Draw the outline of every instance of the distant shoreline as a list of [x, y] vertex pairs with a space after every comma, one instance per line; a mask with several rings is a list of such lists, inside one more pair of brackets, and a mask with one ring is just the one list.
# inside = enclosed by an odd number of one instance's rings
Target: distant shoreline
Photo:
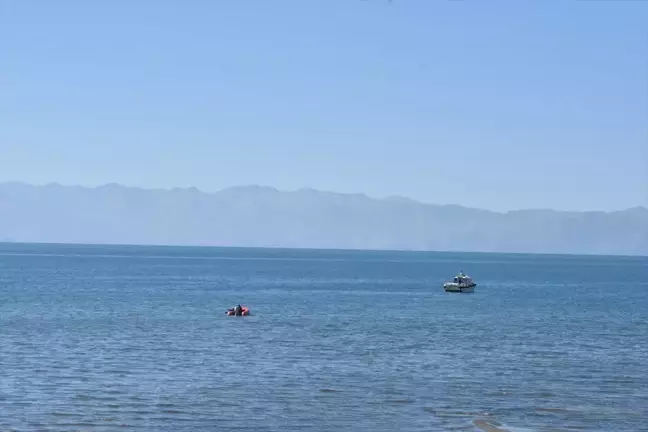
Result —
[[271, 246], [265, 247], [261, 246], [209, 245], [171, 244], [136, 244], [110, 243], [38, 242], [6, 241], [0, 241], [0, 255], [4, 245], [36, 246], [77, 247], [99, 248], [104, 247], [127, 248], [161, 248], [184, 249], [214, 249], [276, 251], [287, 252], [291, 251], [308, 252], [375, 253], [430, 254], [457, 255], [492, 255], [509, 256], [513, 255], [532, 256], [580, 257], [621, 258], [648, 258], [648, 255], [639, 255], [581, 253], [577, 254], [565, 253], [519, 252], [482, 251], [434, 250], [388, 249], [319, 248], [307, 247], [289, 247]]
[[364, 194], [345, 194], [306, 189], [288, 192], [261, 186], [240, 186], [209, 194], [193, 188], [166, 190], [150, 190], [113, 184], [96, 188], [72, 187], [55, 184], [44, 186], [0, 183], [0, 199], [3, 209], [0, 219], [0, 239], [19, 242], [172, 246], [241, 247], [332, 250], [515, 253], [571, 255], [648, 256], [648, 209], [640, 206], [619, 211], [565, 212], [550, 210], [521, 210], [502, 213], [456, 205], [428, 204], [400, 197], [372, 198]]
[[80, 189], [90, 191], [106, 189], [120, 189], [133, 191], [170, 193], [175, 192], [185, 192], [217, 197], [221, 194], [245, 191], [267, 192], [281, 194], [313, 193], [345, 197], [365, 198], [370, 200], [397, 203], [397, 202], [436, 207], [456, 207], [468, 210], [473, 210], [501, 215], [512, 213], [535, 212], [544, 212], [574, 214], [591, 213], [603, 213], [607, 214], [621, 212], [636, 209], [648, 210], [648, 203], [631, 205], [624, 208], [603, 209], [583, 209], [579, 210], [538, 207], [522, 207], [496, 210], [496, 209], [453, 203], [438, 203], [421, 200], [399, 195], [381, 196], [368, 195], [361, 192], [342, 192], [305, 187], [296, 189], [280, 189], [270, 186], [255, 184], [231, 186], [215, 190], [204, 190], [193, 186], [187, 187], [146, 187], [131, 185], [127, 185], [115, 182], [95, 185], [69, 184], [62, 184], [57, 182], [39, 183], [32, 183], [20, 181], [0, 181], [0, 186], [14, 186], [36, 188], [51, 188]]

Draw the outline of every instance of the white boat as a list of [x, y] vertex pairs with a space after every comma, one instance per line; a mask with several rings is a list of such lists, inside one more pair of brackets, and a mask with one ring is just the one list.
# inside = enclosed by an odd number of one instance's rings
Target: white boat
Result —
[[443, 286], [446, 292], [471, 293], [473, 292], [477, 284], [473, 280], [472, 278], [466, 275], [461, 271], [453, 280], [452, 282], [445, 282]]

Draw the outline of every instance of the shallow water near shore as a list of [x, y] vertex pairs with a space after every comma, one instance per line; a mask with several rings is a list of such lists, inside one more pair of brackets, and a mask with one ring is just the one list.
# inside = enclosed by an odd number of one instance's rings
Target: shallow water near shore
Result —
[[[204, 431], [243, 427], [255, 431], [572, 431], [648, 431], [648, 258], [296, 250], [0, 244], [0, 431], [81, 430]], [[440, 284], [462, 269], [479, 283], [474, 294], [445, 294]], [[238, 302], [251, 308], [250, 317], [226, 317], [224, 311]]]

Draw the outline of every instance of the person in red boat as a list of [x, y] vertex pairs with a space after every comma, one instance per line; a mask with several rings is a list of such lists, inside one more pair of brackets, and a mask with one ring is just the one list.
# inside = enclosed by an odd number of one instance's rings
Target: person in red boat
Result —
[[226, 314], [232, 316], [244, 316], [249, 314], [249, 312], [248, 308], [244, 307], [239, 304], [234, 307], [230, 308], [226, 311]]

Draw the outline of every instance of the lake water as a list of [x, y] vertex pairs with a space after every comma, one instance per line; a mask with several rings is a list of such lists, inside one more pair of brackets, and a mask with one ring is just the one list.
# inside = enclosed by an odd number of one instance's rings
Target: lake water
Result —
[[[254, 431], [546, 431], [648, 431], [648, 258], [384, 252], [2, 244], [0, 248], [0, 431], [213, 431], [238, 428]], [[440, 284], [462, 269], [480, 283], [474, 294], [445, 294]], [[252, 317], [226, 317], [224, 309], [237, 303], [251, 307]]]

